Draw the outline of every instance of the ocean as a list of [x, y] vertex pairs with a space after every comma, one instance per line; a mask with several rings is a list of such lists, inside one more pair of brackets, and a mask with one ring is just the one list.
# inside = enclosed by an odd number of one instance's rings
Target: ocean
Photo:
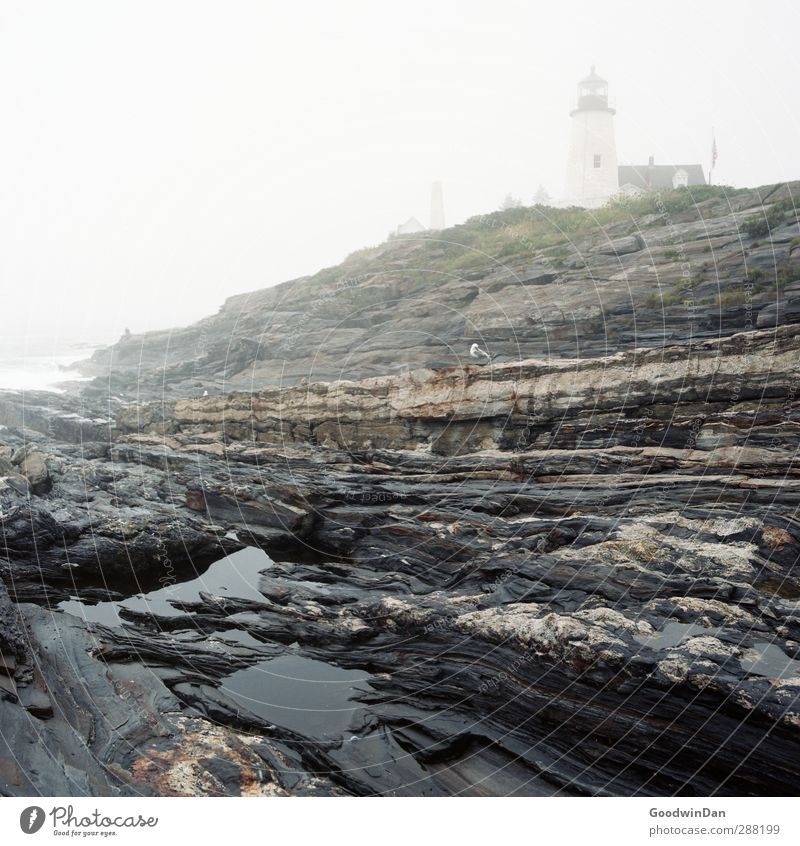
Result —
[[86, 379], [70, 365], [88, 357], [104, 343], [46, 337], [25, 336], [0, 338], [0, 390], [46, 390], [62, 392], [61, 383]]

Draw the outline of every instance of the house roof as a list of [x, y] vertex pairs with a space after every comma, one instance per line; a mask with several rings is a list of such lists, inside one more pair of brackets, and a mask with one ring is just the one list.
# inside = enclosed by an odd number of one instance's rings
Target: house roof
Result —
[[397, 228], [397, 233], [400, 234], [414, 234], [413, 233], [425, 231], [425, 228], [419, 220], [412, 216], [405, 222], [400, 224]]
[[678, 170], [684, 170], [688, 178], [688, 185], [702, 185], [706, 183], [702, 165], [696, 164], [683, 164], [679, 165], [654, 165], [618, 166], [618, 179], [620, 187], [629, 184], [644, 190], [669, 189], [673, 188], [673, 177]]

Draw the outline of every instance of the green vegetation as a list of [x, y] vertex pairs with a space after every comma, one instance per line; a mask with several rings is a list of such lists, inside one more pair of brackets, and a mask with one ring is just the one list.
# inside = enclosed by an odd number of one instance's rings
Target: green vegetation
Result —
[[[536, 251], [544, 251], [547, 258], [558, 268], [571, 253], [569, 244], [601, 227], [631, 222], [630, 235], [637, 231], [640, 218], [656, 215], [651, 224], [662, 224], [665, 217], [688, 210], [697, 203], [709, 199], [726, 199], [745, 190], [721, 186], [694, 186], [690, 188], [643, 195], [639, 197], [618, 199], [599, 209], [585, 209], [577, 207], [559, 208], [540, 206], [511, 208], [471, 218], [464, 223], [437, 234], [438, 238], [454, 242], [458, 248], [457, 254], [437, 261], [437, 268], [445, 272], [455, 272], [489, 263], [496, 258], [508, 259], [514, 255], [530, 257]], [[419, 259], [428, 253], [421, 252]]]
[[645, 306], [649, 308], [656, 308], [667, 307], [680, 304], [687, 299], [683, 293], [674, 290], [663, 293], [655, 292], [649, 295], [645, 300]]
[[789, 211], [796, 211], [790, 198], [774, 203], [766, 212], [755, 214], [747, 218], [740, 226], [740, 232], [754, 238], [767, 236], [785, 220]]
[[747, 301], [750, 295], [747, 290], [740, 288], [733, 288], [719, 294], [718, 299], [718, 304], [725, 307], [730, 306], [742, 305]]
[[[692, 207], [707, 200], [725, 201], [748, 190], [713, 185], [693, 187], [614, 200], [600, 209], [557, 208], [541, 205], [514, 207], [471, 218], [464, 223], [439, 232], [393, 238], [382, 244], [354, 252], [339, 266], [323, 269], [311, 279], [315, 287], [333, 289], [344, 280], [355, 278], [361, 274], [390, 276], [398, 273], [416, 275], [410, 268], [426, 269], [421, 284], [431, 284], [438, 275], [457, 275], [491, 269], [497, 265], [538, 258], [558, 269], [579, 257], [572, 245], [575, 241], [601, 234], [604, 227], [617, 226], [618, 238], [625, 232], [634, 236], [642, 227], [669, 225], [673, 216], [681, 214], [680, 222], [699, 220], [701, 212]], [[680, 251], [676, 245], [667, 245], [664, 257], [679, 257]]]
[[676, 288], [678, 292], [683, 292], [692, 291], [701, 284], [704, 279], [700, 275], [681, 279], [677, 283]]
[[773, 226], [769, 221], [767, 216], [754, 215], [740, 225], [740, 232], [753, 237], [761, 237], [769, 234]]
[[792, 279], [791, 266], [788, 260], [776, 269], [776, 274], [774, 284], [777, 291], [781, 291]]

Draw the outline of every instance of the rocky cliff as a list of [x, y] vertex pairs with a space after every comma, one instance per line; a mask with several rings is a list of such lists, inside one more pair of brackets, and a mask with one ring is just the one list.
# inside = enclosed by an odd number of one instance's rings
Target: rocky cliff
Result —
[[316, 275], [228, 299], [218, 314], [186, 328], [130, 336], [98, 353], [84, 368], [97, 378], [96, 390], [112, 389], [127, 396], [200, 395], [296, 384], [302, 380], [327, 382], [465, 364], [470, 343], [478, 341], [500, 360], [602, 356], [628, 349], [704, 339], [800, 321], [800, 227], [797, 220], [799, 182], [745, 191], [705, 186], [662, 194], [592, 212], [577, 209], [521, 208], [484, 216], [438, 233], [403, 237], [351, 255], [345, 262]]
[[[422, 449], [444, 456], [486, 449], [521, 450], [532, 448], [647, 445], [704, 448], [769, 445], [753, 427], [754, 413], [782, 416], [787, 397], [794, 397], [798, 387], [799, 333], [793, 326], [773, 330], [742, 333], [718, 340], [619, 353], [611, 357], [573, 360], [530, 360], [486, 367], [473, 366], [413, 371], [401, 376], [308, 385], [189, 399], [122, 405], [115, 419], [119, 433], [191, 434], [216, 431], [228, 439], [280, 445], [303, 443], [354, 450], [387, 449]], [[770, 430], [769, 435], [788, 449], [796, 446], [790, 426]]]
[[[106, 354], [124, 358], [126, 343], [146, 362], [139, 379], [144, 397], [166, 383], [155, 399], [123, 404], [92, 389], [80, 396], [5, 395], [0, 406], [0, 521], [4, 542], [0, 599], [0, 721], [10, 727], [0, 747], [0, 792], [11, 794], [656, 795], [797, 795], [800, 791], [800, 396], [800, 326], [794, 324], [793, 241], [797, 224], [784, 202], [794, 185], [708, 198], [670, 215], [685, 237], [714, 242], [710, 260], [732, 271], [739, 252], [747, 277], [701, 318], [686, 302], [708, 298], [706, 277], [680, 289], [681, 302], [640, 312], [680, 248], [693, 257], [704, 249], [662, 245], [648, 270], [663, 219], [605, 222], [613, 249], [587, 233], [580, 253], [593, 273], [565, 262], [551, 279], [492, 270], [505, 311], [535, 295], [570, 304], [565, 317], [544, 309], [521, 357], [500, 331], [488, 302], [472, 313], [487, 331], [473, 336], [463, 330], [470, 304], [456, 299], [458, 284], [416, 313], [414, 290], [372, 301], [364, 325], [342, 325], [341, 343], [355, 343], [353, 357], [319, 356], [288, 343], [294, 318], [282, 317], [283, 358], [246, 355], [227, 376], [223, 356], [180, 360], [201, 332], [230, 331], [232, 348], [259, 324], [270, 291], [174, 336], [166, 371], [149, 369], [165, 349], [158, 338], [130, 339]], [[267, 705], [277, 684], [276, 659], [360, 682], [342, 709], [346, 717], [321, 731]], [[243, 548], [265, 550], [271, 558], [244, 586], [215, 585], [208, 562]], [[257, 388], [193, 397], [195, 367], [219, 389], [258, 372]], [[481, 337], [499, 356], [484, 368], [458, 361], [466, 337]], [[452, 346], [410, 342], [422, 319], [443, 327], [453, 317]], [[614, 299], [630, 304], [647, 341], [611, 332], [626, 312], [605, 307]], [[303, 339], [335, 336], [333, 310], [305, 321]], [[592, 329], [596, 273], [608, 265], [601, 329]], [[394, 370], [399, 346], [408, 371], [334, 381], [315, 376]], [[392, 256], [432, 247], [424, 238], [383, 247]], [[748, 268], [772, 254], [775, 286]], [[123, 362], [112, 378], [124, 392], [134, 378]], [[260, 694], [242, 699], [240, 685], [256, 673]], [[557, 326], [578, 334], [543, 349]], [[207, 580], [187, 598], [179, 587], [197, 576]], [[302, 303], [320, 280], [295, 285]], [[407, 305], [409, 334], [395, 336]], [[472, 302], [485, 295], [486, 274]]]

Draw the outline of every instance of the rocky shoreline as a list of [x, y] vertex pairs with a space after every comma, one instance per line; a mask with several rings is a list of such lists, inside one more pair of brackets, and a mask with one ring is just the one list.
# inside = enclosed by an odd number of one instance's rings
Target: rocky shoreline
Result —
[[[515, 209], [475, 219], [440, 235], [395, 239], [308, 278], [229, 299], [218, 314], [183, 329], [127, 336], [81, 365], [94, 380], [62, 394], [0, 391], [0, 795], [34, 795], [797, 795], [800, 791], [800, 467], [800, 229], [795, 204], [798, 182], [749, 190], [660, 194], [649, 211]], [[465, 355], [473, 340], [491, 349], [493, 364], [479, 368]]]
[[[214, 396], [100, 405], [94, 397], [4, 394], [0, 403], [0, 521], [3, 531], [0, 604], [0, 793], [8, 795], [797, 795], [800, 791], [800, 611], [799, 330], [791, 326], [576, 360], [533, 359], [476, 367], [436, 368], [357, 381], [322, 382]], [[243, 674], [263, 672], [277, 660], [313, 662], [363, 679], [348, 695], [347, 728], [321, 733], [269, 719], [235, 693]], [[248, 597], [201, 591], [191, 600], [176, 598], [169, 613], [124, 608], [119, 626], [91, 619], [102, 605], [196, 579], [216, 559], [246, 548], [264, 549], [270, 558]], [[84, 605], [87, 621], [59, 606], [77, 599]]]

